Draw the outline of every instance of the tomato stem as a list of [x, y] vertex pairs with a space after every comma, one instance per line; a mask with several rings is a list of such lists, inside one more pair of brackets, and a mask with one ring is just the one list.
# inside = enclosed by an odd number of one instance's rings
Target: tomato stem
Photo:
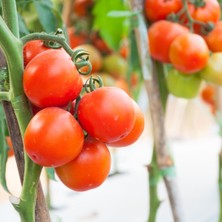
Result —
[[[50, 42], [54, 42], [60, 44], [64, 49], [70, 56], [75, 64], [80, 74], [84, 75], [88, 75], [91, 72], [92, 68], [91, 64], [90, 64], [88, 56], [90, 54], [84, 50], [81, 49], [73, 50], [71, 48], [64, 37], [60, 35], [57, 34], [57, 31], [55, 34], [39, 33], [33, 33], [25, 36], [21, 38], [23, 45], [28, 42], [34, 40], [41, 40]], [[83, 72], [82, 70], [81, 72], [81, 68], [86, 66], [87, 68], [87, 70]], [[82, 57], [85, 56], [86, 56], [86, 58]]]
[[84, 85], [84, 88], [87, 93], [89, 93], [103, 86], [102, 78], [98, 75], [96, 77], [90, 76], [86, 81]]
[[23, 45], [30, 41], [35, 40], [52, 41], [59, 43], [72, 58], [73, 55], [73, 51], [70, 47], [66, 41], [67, 40], [63, 37], [59, 36], [55, 34], [41, 33], [31, 33], [21, 38]]
[[[211, 22], [207, 23], [203, 22], [193, 19], [190, 13], [188, 8], [188, 4], [187, 0], [182, 0], [183, 6], [183, 7], [177, 14], [177, 16], [181, 16], [183, 13], [181, 12], [184, 12], [187, 17], [188, 21], [188, 25], [191, 32], [194, 32], [194, 25], [196, 24], [201, 26], [201, 32], [203, 32], [203, 34], [206, 34], [213, 29], [214, 25]], [[199, 0], [195, 1], [189, 2], [194, 5], [196, 6], [194, 7], [203, 7], [205, 4], [205, 2], [201, 0]]]

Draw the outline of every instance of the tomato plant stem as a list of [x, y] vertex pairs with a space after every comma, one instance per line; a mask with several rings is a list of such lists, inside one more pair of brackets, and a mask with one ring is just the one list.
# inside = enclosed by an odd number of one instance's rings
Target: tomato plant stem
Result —
[[35, 212], [36, 198], [38, 183], [42, 167], [38, 166], [31, 161], [27, 155], [25, 155], [25, 164], [26, 162], [25, 169], [24, 178], [21, 196], [20, 197], [18, 201], [14, 202], [12, 197], [11, 201], [16, 210], [20, 213], [21, 222], [27, 222], [27, 221], [31, 222], [35, 222]]
[[[154, 67], [153, 62], [151, 65], [143, 61], [152, 61], [148, 53], [148, 39], [144, 39], [144, 33], [147, 33], [147, 28], [144, 19], [141, 15], [138, 15], [138, 26], [134, 29], [136, 37], [137, 42], [137, 46], [139, 51], [141, 66], [144, 78], [144, 82], [149, 100], [150, 107], [151, 113], [151, 118], [153, 123], [153, 127], [154, 143], [157, 161], [158, 166], [161, 172], [164, 172], [163, 177], [165, 183], [169, 198], [173, 216], [175, 222], [180, 222], [184, 221], [184, 217], [181, 211], [181, 206], [180, 197], [177, 189], [177, 185], [175, 175], [173, 175], [171, 171], [174, 167], [173, 162], [168, 150], [164, 124], [164, 113], [161, 101], [160, 91], [158, 82], [157, 71]], [[143, 0], [131, 0], [130, 2], [133, 10], [136, 11], [142, 10], [143, 6]], [[147, 78], [148, 72], [150, 77], [151, 78]], [[144, 58], [144, 54], [146, 57]]]
[[[218, 222], [221, 222], [222, 220], [222, 146], [218, 155], [218, 183], [219, 201], [219, 211]], [[222, 139], [222, 120], [221, 116], [222, 106], [221, 98], [222, 96], [222, 92], [220, 87], [216, 87], [216, 108], [217, 114], [215, 118], [216, 118], [216, 122], [218, 123], [219, 129], [219, 134]]]
[[218, 222], [221, 222], [222, 220], [222, 148], [219, 154], [219, 169], [218, 173], [219, 172], [218, 176], [218, 180], [219, 196], [219, 201], [220, 199], [219, 206], [220, 206], [219, 213], [219, 218]]
[[73, 51], [70, 47], [66, 41], [66, 39], [62, 37], [58, 36], [54, 34], [40, 33], [33, 33], [29, 34], [21, 38], [21, 40], [23, 43], [24, 44], [32, 40], [36, 40], [40, 39], [44, 41], [53, 41], [58, 43], [65, 49], [68, 54], [72, 57], [73, 53]]
[[[14, 0], [10, 1], [2, 0], [3, 17], [4, 18], [0, 17], [0, 46], [6, 59], [7, 66], [9, 77], [9, 92], [10, 96], [11, 104], [4, 101], [4, 108], [7, 120], [9, 126], [14, 126], [14, 129], [9, 129], [10, 134], [14, 130], [20, 132], [16, 135], [23, 137], [26, 127], [32, 116], [28, 102], [24, 94], [23, 89], [22, 81], [23, 67], [23, 55], [22, 51], [23, 45], [19, 38], [19, 33], [17, 16], [16, 5]], [[17, 153], [15, 149], [15, 155], [16, 159], [21, 159], [23, 163], [19, 163], [22, 167], [18, 167], [21, 179], [25, 178], [24, 179], [22, 188], [22, 192], [20, 198], [11, 198], [12, 203], [17, 210], [20, 216], [22, 222], [35, 222], [36, 191], [37, 191], [39, 178], [42, 167], [35, 164], [30, 160], [26, 154], [24, 154], [24, 158], [19, 158], [22, 156], [16, 155], [23, 151], [21, 147]], [[0, 95], [3, 100], [7, 99], [5, 93], [2, 92]], [[47, 215], [42, 222], [49, 221]], [[25, 159], [25, 167], [22, 166], [24, 163], [24, 159]], [[12, 141], [16, 139], [12, 137]], [[7, 113], [8, 110], [11, 113]], [[23, 172], [24, 168], [25, 168], [25, 172]]]
[[149, 211], [148, 222], [156, 222], [156, 217], [157, 213], [160, 203], [160, 201], [158, 197], [158, 191], [157, 193], [159, 178], [160, 180], [160, 171], [157, 164], [155, 152], [153, 152], [152, 159], [150, 165], [147, 167], [149, 175], [149, 192], [150, 196], [149, 201]]
[[19, 37], [19, 28], [17, 16], [16, 5], [14, 0], [9, 1], [7, 0], [2, 0], [2, 16], [4, 19], [7, 25], [12, 32], [16, 37]]

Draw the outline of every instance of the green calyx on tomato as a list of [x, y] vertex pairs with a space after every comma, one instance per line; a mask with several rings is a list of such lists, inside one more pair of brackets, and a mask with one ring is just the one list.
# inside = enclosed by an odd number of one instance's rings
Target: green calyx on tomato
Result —
[[201, 83], [201, 79], [198, 73], [192, 75], [188, 75], [177, 70], [173, 68], [170, 68], [166, 75], [166, 80], [168, 89], [171, 94], [177, 97], [188, 99], [190, 99], [196, 97], [199, 91]]
[[217, 52], [219, 53], [212, 53], [205, 68], [200, 71], [200, 74], [201, 78], [207, 81], [218, 85], [222, 85], [222, 52]]

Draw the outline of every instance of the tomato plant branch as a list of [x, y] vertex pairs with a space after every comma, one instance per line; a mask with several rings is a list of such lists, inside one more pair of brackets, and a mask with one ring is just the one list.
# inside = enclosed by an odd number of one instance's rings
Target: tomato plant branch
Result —
[[37, 40], [50, 41], [59, 43], [66, 51], [72, 58], [73, 52], [73, 51], [70, 47], [66, 41], [66, 39], [64, 37], [58, 36], [54, 34], [42, 33], [32, 33], [30, 34], [29, 34], [21, 38], [21, 40], [23, 43], [23, 45], [28, 42], [32, 40]]
[[[219, 200], [219, 213], [218, 222], [221, 222], [222, 220], [222, 145], [221, 147], [218, 156], [218, 163], [219, 161], [218, 168], [219, 166], [218, 173], [218, 182]], [[216, 107], [217, 113], [216, 120], [218, 124], [219, 128], [219, 134], [222, 139], [222, 104], [221, 100], [222, 98], [221, 94], [222, 92], [220, 87], [216, 87]]]
[[218, 222], [221, 222], [222, 220], [222, 148], [221, 150], [218, 157], [219, 157], [219, 165], [218, 178], [218, 182], [219, 198], [219, 207], [220, 205], [219, 212], [219, 217]]
[[11, 99], [10, 93], [6, 92], [0, 92], [0, 100], [3, 101], [10, 101]]
[[[3, 5], [4, 5], [3, 10], [4, 20], [0, 16], [0, 46], [6, 59], [6, 63], [8, 70], [10, 87], [9, 91], [11, 96], [11, 100], [12, 108], [10, 103], [5, 102], [3, 103], [6, 115], [8, 125], [16, 127], [13, 129], [9, 129], [10, 133], [14, 130], [19, 131], [17, 135], [21, 136], [23, 135], [27, 125], [31, 118], [31, 114], [28, 102], [24, 95], [22, 82], [23, 64], [23, 56], [22, 51], [23, 43], [14, 35], [18, 35], [18, 22], [16, 22], [17, 18], [17, 13], [15, 9], [15, 1], [2, 1]], [[41, 167], [35, 164], [24, 153], [25, 157], [25, 173], [24, 170], [24, 166], [18, 167], [20, 175], [22, 179], [24, 174], [24, 180], [20, 199], [11, 198], [13, 204], [18, 211], [21, 219], [21, 221], [27, 221], [34, 222], [35, 220], [34, 218], [36, 198], [36, 192], [38, 185], [39, 176], [41, 171]], [[49, 221], [44, 213], [45, 220], [41, 221]], [[17, 154], [20, 153], [15, 151], [15, 156], [17, 159]], [[21, 146], [19, 151], [23, 153]], [[33, 171], [30, 175], [30, 168]], [[10, 114], [6, 111], [11, 111], [11, 116]], [[9, 22], [9, 26], [5, 23]], [[20, 164], [24, 165], [24, 161]], [[24, 160], [23, 157], [19, 159]], [[13, 147], [17, 149], [17, 146]], [[10, 120], [14, 119], [14, 121]]]
[[158, 167], [156, 156], [155, 152], [153, 152], [151, 163], [148, 165], [149, 179], [149, 192], [150, 196], [149, 201], [149, 213], [148, 222], [156, 222], [156, 217], [159, 206], [161, 202], [160, 201], [158, 197], [158, 184], [160, 177], [160, 171]]
[[[88, 75], [91, 71], [92, 69], [91, 65], [89, 61], [88, 53], [82, 49], [72, 50], [68, 43], [67, 42], [64, 36], [55, 34], [39, 33], [32, 33], [21, 38], [23, 45], [28, 42], [32, 40], [41, 40], [59, 44], [60, 46], [64, 48], [65, 51], [69, 54], [76, 66], [80, 74], [84, 75]], [[87, 71], [83, 72], [81, 70], [82, 66], [83, 67], [86, 66], [87, 66]], [[56, 31], [59, 32], [59, 31], [60, 30]], [[86, 57], [86, 58], [83, 57], [87, 56]]]
[[[206, 33], [205, 32], [209, 32], [212, 28], [212, 24], [210, 23], [206, 23], [193, 19], [191, 15], [190, 14], [188, 7], [188, 1], [186, 0], [182, 0], [183, 6], [183, 7], [177, 14], [178, 16], [181, 15], [181, 11], [184, 12], [188, 20], [188, 25], [189, 27], [191, 32], [195, 31], [193, 29], [194, 24], [200, 25], [203, 28], [200, 30], [205, 33], [202, 33], [204, 34]], [[201, 0], [202, 1], [195, 1], [191, 3], [195, 5], [195, 7], [200, 7], [204, 6], [205, 2]]]
[[7, 25], [12, 32], [16, 37], [19, 37], [19, 28], [17, 14], [16, 10], [16, 6], [15, 1], [2, 0], [2, 11], [3, 17]]
[[[175, 176], [171, 174], [170, 169], [174, 169], [174, 165], [167, 148], [167, 144], [165, 132], [164, 121], [164, 115], [157, 78], [153, 65], [148, 64], [144, 61], [151, 61], [149, 54], [148, 45], [148, 39], [144, 38], [144, 33], [147, 33], [146, 28], [145, 22], [141, 15], [138, 15], [136, 19], [138, 19], [138, 25], [135, 29], [135, 33], [139, 52], [142, 70], [144, 78], [145, 87], [148, 95], [151, 112], [151, 116], [153, 124], [154, 143], [158, 166], [162, 172], [166, 170], [167, 173], [162, 175], [166, 186], [169, 198], [174, 220], [176, 222], [180, 222], [185, 220], [181, 211], [181, 204], [177, 188], [176, 180]], [[142, 0], [131, 0], [130, 2], [133, 10], [137, 11], [142, 10], [143, 5]], [[147, 56], [144, 58], [143, 56]]]

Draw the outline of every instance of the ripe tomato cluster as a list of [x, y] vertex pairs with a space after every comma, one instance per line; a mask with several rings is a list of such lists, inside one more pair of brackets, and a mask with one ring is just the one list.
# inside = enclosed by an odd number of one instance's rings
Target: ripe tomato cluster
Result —
[[71, 189], [78, 191], [88, 190], [97, 187], [103, 183], [107, 177], [109, 173], [111, 165], [111, 157], [108, 146], [118, 147], [127, 146], [135, 142], [140, 136], [144, 128], [144, 117], [140, 108], [124, 90], [116, 87], [104, 87], [94, 88], [89, 92], [84, 92], [83, 81], [75, 64], [63, 48], [55, 49], [50, 49], [44, 46], [41, 40], [35, 40], [27, 43], [24, 47], [24, 63], [25, 67], [23, 77], [23, 83], [24, 91], [33, 109], [33, 116], [26, 129], [24, 136], [24, 148], [28, 156], [37, 164], [47, 167], [54, 167], [57, 175], [64, 184]]
[[150, 54], [154, 59], [166, 64], [168, 71], [166, 77], [167, 85], [170, 92], [177, 97], [190, 98], [197, 96], [201, 85], [202, 80], [215, 84], [222, 85], [222, 68], [221, 64], [222, 54], [222, 24], [220, 20], [221, 14], [221, 9], [217, 0], [190, 1], [174, 0], [165, 1], [163, 0], [144, 0], [144, 13], [149, 24], [148, 31]]

